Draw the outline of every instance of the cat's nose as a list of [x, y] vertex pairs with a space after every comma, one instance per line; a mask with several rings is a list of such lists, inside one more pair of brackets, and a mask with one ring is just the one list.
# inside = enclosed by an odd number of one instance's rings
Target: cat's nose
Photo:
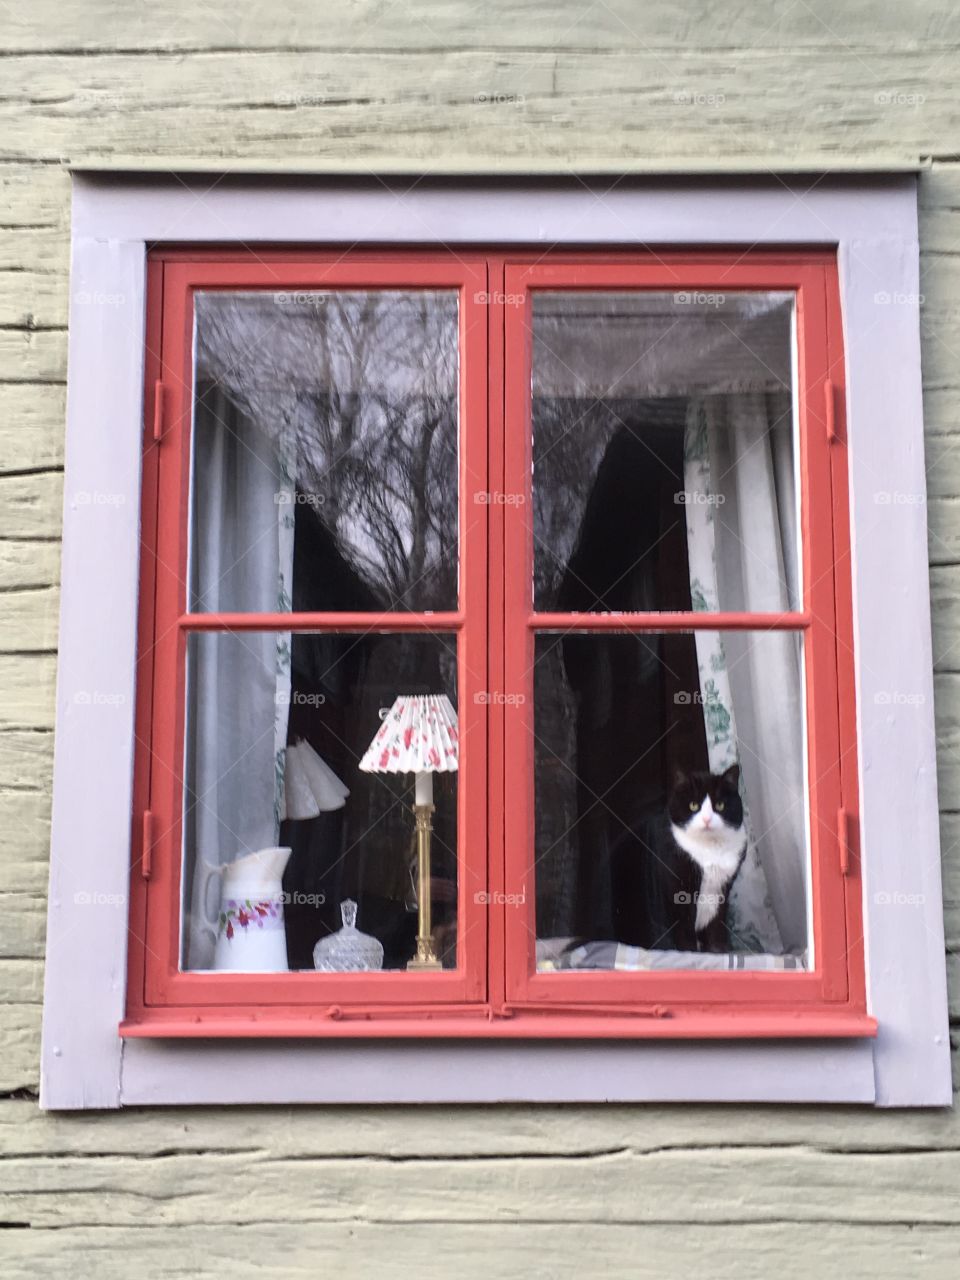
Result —
[[712, 815], [703, 815], [702, 820], [704, 828], [709, 828], [712, 823]]

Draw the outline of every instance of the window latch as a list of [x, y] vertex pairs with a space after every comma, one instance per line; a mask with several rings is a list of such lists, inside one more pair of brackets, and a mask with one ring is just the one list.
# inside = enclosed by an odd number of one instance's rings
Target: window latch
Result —
[[836, 400], [835, 387], [832, 380], [827, 379], [824, 384], [825, 420], [827, 439], [830, 444], [839, 443], [840, 439], [836, 418]]
[[849, 876], [852, 871], [851, 844], [851, 817], [845, 807], [841, 806], [838, 810], [837, 819], [837, 825], [840, 859], [840, 868], [842, 876]]
[[152, 432], [154, 442], [158, 443], [162, 440], [164, 421], [163, 423], [164, 401], [164, 386], [161, 380], [157, 380], [155, 384], [154, 393], [153, 419]]
[[141, 864], [141, 873], [144, 879], [149, 881], [152, 874], [152, 860], [154, 837], [154, 816], [148, 808], [143, 814]]

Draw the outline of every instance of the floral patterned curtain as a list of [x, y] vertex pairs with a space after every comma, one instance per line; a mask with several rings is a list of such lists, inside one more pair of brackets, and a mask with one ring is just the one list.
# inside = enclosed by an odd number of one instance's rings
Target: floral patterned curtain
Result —
[[[804, 798], [795, 781], [803, 777], [803, 761], [796, 758], [799, 734], [783, 734], [781, 725], [802, 716], [800, 648], [793, 634], [765, 632], [757, 643], [750, 633], [696, 632], [701, 699], [711, 772], [719, 772], [738, 762], [749, 842], [746, 859], [731, 895], [730, 922], [736, 949], [769, 951], [800, 950], [806, 945], [806, 843]], [[782, 500], [785, 491], [793, 491], [793, 464], [790, 436], [764, 429], [789, 412], [789, 397], [756, 392], [691, 400], [685, 433], [684, 474], [691, 597], [694, 611], [731, 609], [731, 585], [725, 578], [735, 576], [745, 596], [741, 606], [752, 611], [780, 611], [790, 608], [798, 586], [793, 505]]]

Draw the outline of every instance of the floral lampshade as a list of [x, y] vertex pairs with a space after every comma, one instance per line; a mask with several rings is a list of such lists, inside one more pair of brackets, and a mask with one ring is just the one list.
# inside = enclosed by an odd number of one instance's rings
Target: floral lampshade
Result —
[[448, 697], [440, 694], [420, 695], [405, 694], [397, 697], [360, 762], [360, 771], [375, 773], [413, 773], [415, 777], [415, 798], [414, 811], [416, 824], [418, 929], [415, 956], [406, 966], [413, 970], [438, 970], [442, 967], [432, 937], [431, 876], [431, 845], [433, 802], [433, 774], [459, 770], [459, 745], [457, 715]]
[[365, 772], [418, 774], [457, 771], [459, 763], [459, 751], [457, 715], [448, 697], [440, 694], [420, 695], [405, 694], [397, 697], [360, 762], [359, 769]]

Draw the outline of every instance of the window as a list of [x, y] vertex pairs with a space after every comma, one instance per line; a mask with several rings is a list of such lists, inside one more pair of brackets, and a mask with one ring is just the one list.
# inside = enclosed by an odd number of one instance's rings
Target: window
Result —
[[781, 253], [189, 252], [159, 251], [150, 266], [138, 768], [127, 1033], [391, 1034], [562, 1035], [869, 1035], [862, 964], [845, 459], [840, 404], [843, 365], [833, 253]]
[[[62, 586], [40, 1105], [59, 1109], [193, 1103], [732, 1101], [946, 1105], [951, 1094], [938, 831], [920, 369], [916, 184], [912, 175], [732, 180], [487, 183], [202, 178], [74, 174]], [[374, 615], [344, 590], [376, 576], [375, 538], [338, 544], [343, 562], [321, 558], [328, 487], [288, 484], [274, 437], [257, 426], [275, 398], [242, 335], [271, 314], [295, 331], [320, 295], [335, 294], [345, 316], [359, 295], [422, 309], [411, 350], [435, 343], [429, 370], [440, 441], [457, 437], [457, 524], [449, 519], [450, 489], [424, 488], [434, 540], [421, 540], [424, 594], [375, 601]], [[684, 757], [721, 764], [702, 727], [724, 708], [736, 725], [741, 780], [779, 941], [755, 895], [751, 937], [731, 896], [727, 919], [754, 968], [738, 967], [710, 940], [681, 967], [638, 910], [628, 854], [645, 835], [644, 795], [669, 783], [680, 747], [655, 742], [651, 722], [685, 738]], [[271, 823], [258, 849], [290, 846], [283, 882], [287, 971], [193, 967], [193, 892], [179, 899], [202, 839], [222, 830], [221, 803]], [[381, 709], [414, 675], [459, 716], [460, 767], [432, 774], [431, 895], [418, 897], [414, 776], [337, 768], [326, 740], [312, 735], [318, 711], [368, 719], [353, 748], [369, 750]], [[311, 823], [321, 855], [354, 821], [350, 801], [396, 794], [396, 880], [367, 858], [339, 885], [295, 878]], [[199, 785], [222, 743], [214, 711], [236, 736], [283, 753], [285, 808], [272, 816], [262, 788], [224, 790], [198, 826], [182, 787]], [[293, 677], [293, 662], [347, 637], [382, 653], [334, 704]], [[811, 793], [768, 850], [749, 755], [761, 746], [791, 788], [800, 768]], [[358, 904], [356, 954], [382, 967], [351, 976], [322, 947], [315, 971], [302, 921], [337, 909], [349, 894]], [[805, 701], [770, 747], [771, 707], [738, 653], [751, 640]], [[603, 530], [615, 530], [611, 558], [670, 529], [645, 557], [647, 576], [604, 580]], [[569, 781], [571, 768], [597, 787], [619, 755], [638, 785], [613, 789], [599, 815]], [[315, 423], [331, 408], [315, 357], [319, 309], [299, 375]], [[228, 536], [264, 533], [246, 573], [230, 574]], [[404, 906], [402, 947], [370, 906], [379, 889]], [[665, 335], [634, 371], [617, 351], [653, 325]], [[248, 420], [258, 454], [193, 423]], [[737, 431], [761, 435], [764, 442], [728, 475], [723, 459]], [[397, 415], [397, 403], [345, 390], [339, 409]], [[426, 967], [412, 968], [422, 899], [434, 905]], [[619, 951], [610, 947], [613, 872], [629, 910]], [[771, 547], [781, 559], [785, 600], [760, 589]], [[206, 385], [195, 388], [192, 353], [198, 314], [205, 328]], [[720, 619], [693, 588], [706, 547]], [[634, 464], [617, 416], [653, 448], [646, 470]], [[442, 378], [456, 300], [456, 396]], [[722, 644], [730, 694], [701, 676]], [[637, 530], [626, 511], [634, 489], [657, 504]], [[204, 910], [219, 917], [226, 873], [214, 869]], [[661, 688], [636, 674], [665, 657], [676, 674]], [[278, 636], [302, 646], [278, 681]], [[448, 608], [451, 538], [458, 554], [458, 604]], [[832, 594], [816, 577], [833, 540]], [[599, 867], [580, 855], [601, 840], [611, 854]], [[268, 513], [260, 480], [272, 461], [274, 502]], [[217, 519], [242, 495], [246, 521]], [[745, 547], [707, 523], [719, 511]], [[481, 933], [467, 938], [462, 914], [476, 909]], [[277, 957], [277, 931], [264, 929], [262, 949]], [[603, 693], [611, 731], [595, 732]], [[477, 884], [476, 823], [486, 823]], [[289, 606], [279, 595], [281, 571], [295, 589]], [[440, 449], [435, 474], [449, 475], [450, 450]], [[349, 256], [301, 245], [354, 245]]]

